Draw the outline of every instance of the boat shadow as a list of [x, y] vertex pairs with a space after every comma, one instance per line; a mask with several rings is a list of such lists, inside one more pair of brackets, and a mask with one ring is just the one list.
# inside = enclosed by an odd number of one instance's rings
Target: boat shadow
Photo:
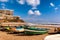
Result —
[[52, 34], [60, 34], [60, 32], [56, 32], [52, 33], [47, 33], [51, 35]]
[[8, 33], [6, 34], [11, 34], [17, 36], [32, 36], [41, 35], [43, 34], [29, 34], [19, 33], [16, 32], [12, 33]]
[[16, 34], [18, 35], [14, 35], [17, 36], [37, 36], [41, 34]]

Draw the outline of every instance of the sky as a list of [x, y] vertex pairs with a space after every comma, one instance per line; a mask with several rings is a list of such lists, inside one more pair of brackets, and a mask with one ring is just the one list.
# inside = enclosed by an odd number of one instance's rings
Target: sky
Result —
[[60, 23], [60, 0], [0, 0], [0, 9], [7, 9], [14, 10], [14, 15], [16, 16], [20, 16], [22, 20], [23, 19], [25, 22], [38, 23]]

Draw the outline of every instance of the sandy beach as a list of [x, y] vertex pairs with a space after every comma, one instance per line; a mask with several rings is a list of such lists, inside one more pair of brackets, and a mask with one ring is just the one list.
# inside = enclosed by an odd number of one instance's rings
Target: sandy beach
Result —
[[[55, 34], [59, 34], [60, 36], [60, 0], [56, 1], [58, 0], [0, 0], [0, 40], [47, 40], [46, 36], [47, 38], [50, 34], [50, 36]], [[54, 40], [54, 37], [51, 38]], [[37, 35], [34, 35], [35, 33]], [[55, 39], [57, 39], [56, 36]], [[31, 35], [32, 33], [33, 35]], [[47, 39], [49, 40], [49, 38]], [[60, 38], [58, 39], [60, 40]], [[18, 32], [20, 33], [17, 33]]]
[[8, 34], [5, 32], [1, 32], [0, 30], [0, 40], [43, 40], [45, 37], [46, 36], [49, 34], [39, 35], [31, 35], [27, 36], [29, 35], [25, 35], [13, 34]]
[[[49, 35], [51, 34], [49, 34], [37, 35], [26, 35], [14, 34], [9, 34], [9, 33], [4, 31], [0, 31], [0, 40], [44, 40], [45, 37]], [[53, 30], [55, 29], [51, 27], [42, 27], [44, 28], [48, 28], [52, 29], [48, 32], [50, 33], [51, 32], [55, 32]]]

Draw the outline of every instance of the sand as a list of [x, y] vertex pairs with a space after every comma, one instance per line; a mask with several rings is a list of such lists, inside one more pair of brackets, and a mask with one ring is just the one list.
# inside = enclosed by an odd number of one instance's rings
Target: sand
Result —
[[[1, 31], [0, 32], [0, 40], [44, 40], [45, 37], [49, 35], [51, 34], [49, 34], [37, 35], [26, 35], [14, 34], [8, 34], [10, 33], [3, 31], [5, 32]], [[51, 27], [47, 27], [45, 28], [49, 28], [52, 29], [48, 32], [55, 32], [53, 30], [55, 29]]]

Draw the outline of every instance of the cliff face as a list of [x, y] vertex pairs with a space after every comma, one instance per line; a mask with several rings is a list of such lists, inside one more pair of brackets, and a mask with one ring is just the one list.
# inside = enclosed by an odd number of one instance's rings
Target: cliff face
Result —
[[25, 22], [21, 19], [20, 18], [19, 16], [13, 16], [13, 11], [9, 10], [0, 10], [0, 23], [3, 22], [20, 22], [24, 23]]

